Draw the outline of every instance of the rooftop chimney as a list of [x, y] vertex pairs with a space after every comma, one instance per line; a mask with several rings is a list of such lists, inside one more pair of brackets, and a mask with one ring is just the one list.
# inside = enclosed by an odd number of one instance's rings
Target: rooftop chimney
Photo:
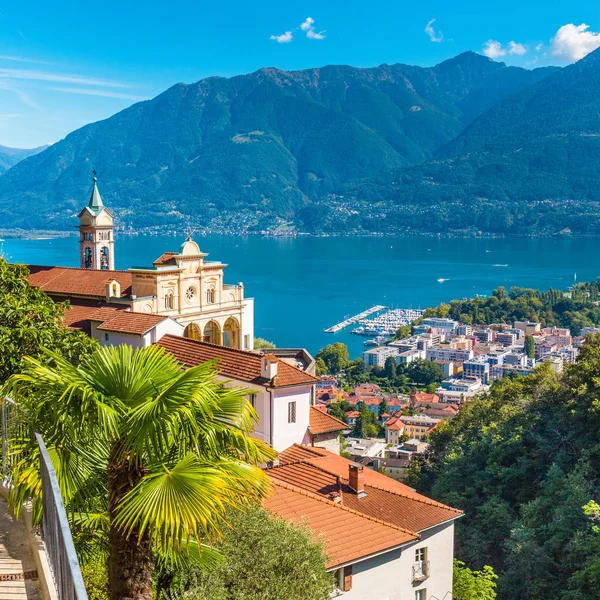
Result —
[[364, 477], [363, 466], [356, 463], [351, 463], [349, 466], [349, 486], [357, 495], [359, 499], [367, 495], [364, 490]]
[[272, 354], [266, 354], [261, 357], [261, 377], [271, 382], [275, 376], [276, 377], [278, 370], [278, 361], [277, 357]]

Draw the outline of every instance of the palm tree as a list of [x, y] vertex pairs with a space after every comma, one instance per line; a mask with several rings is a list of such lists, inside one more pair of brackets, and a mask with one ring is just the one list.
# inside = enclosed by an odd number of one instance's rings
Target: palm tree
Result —
[[[50, 365], [27, 357], [25, 372], [10, 377], [4, 389], [23, 408], [31, 427], [40, 432], [50, 452], [72, 523], [88, 539], [106, 534], [111, 599], [152, 599], [151, 577], [156, 558], [169, 567], [194, 558], [207, 563], [219, 556], [210, 547], [220, 536], [227, 510], [240, 508], [263, 497], [269, 490], [268, 478], [257, 465], [274, 458], [274, 451], [251, 435], [256, 415], [241, 389], [232, 389], [216, 381], [217, 365], [209, 362], [186, 370], [171, 356], [156, 346], [135, 350], [128, 346], [101, 348], [76, 367], [57, 354], [49, 352]], [[34, 452], [23, 453], [15, 469], [12, 502], [16, 509], [28, 496], [40, 496], [39, 470]]]

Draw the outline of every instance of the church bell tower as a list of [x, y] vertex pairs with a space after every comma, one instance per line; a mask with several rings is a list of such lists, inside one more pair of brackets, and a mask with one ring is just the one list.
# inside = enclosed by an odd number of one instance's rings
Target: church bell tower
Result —
[[94, 171], [93, 187], [89, 203], [79, 214], [80, 246], [80, 267], [85, 269], [102, 270], [114, 270], [114, 247], [113, 224], [113, 215], [103, 204], [97, 185], [96, 171]]

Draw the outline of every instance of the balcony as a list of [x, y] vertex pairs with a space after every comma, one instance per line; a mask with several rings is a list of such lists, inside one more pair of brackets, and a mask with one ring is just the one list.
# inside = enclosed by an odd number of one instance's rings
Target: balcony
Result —
[[429, 576], [430, 570], [429, 561], [418, 561], [413, 563], [412, 570], [412, 582], [415, 583], [425, 581]]

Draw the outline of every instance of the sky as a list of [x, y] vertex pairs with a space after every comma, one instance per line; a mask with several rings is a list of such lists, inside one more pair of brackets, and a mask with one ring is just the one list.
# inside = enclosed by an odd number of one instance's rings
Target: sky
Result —
[[366, 67], [399, 62], [424, 66], [433, 65], [467, 50], [476, 51], [498, 61], [527, 68], [570, 64], [600, 46], [600, 2], [589, 0], [506, 0], [502, 3], [465, 0], [423, 2], [363, 0], [291, 1], [243, 1], [213, 2], [174, 0], [168, 3], [151, 0], [108, 0], [95, 4], [72, 0], [0, 2], [0, 145], [27, 148], [53, 143], [85, 124], [104, 119], [138, 101], [148, 99], [179, 82], [191, 83], [208, 76], [234, 76], [269, 66], [290, 70], [338, 64]]

